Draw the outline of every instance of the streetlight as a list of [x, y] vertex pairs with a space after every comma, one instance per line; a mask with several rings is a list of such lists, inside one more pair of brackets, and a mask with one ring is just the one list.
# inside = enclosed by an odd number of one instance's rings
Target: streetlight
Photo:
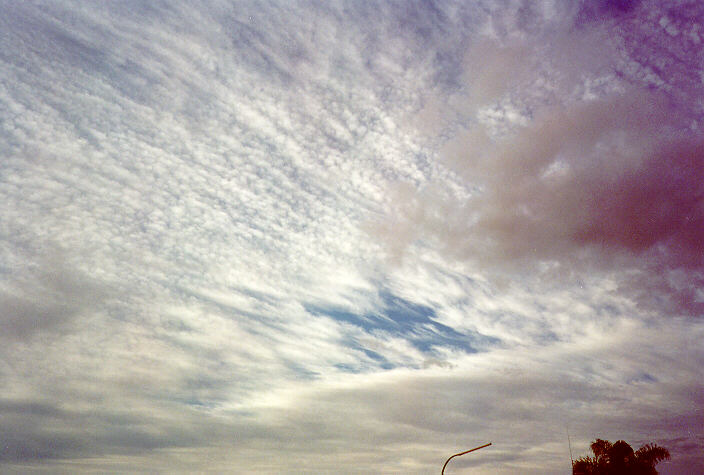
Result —
[[445, 468], [449, 462], [452, 458], [460, 456], [480, 449], [489, 446], [493, 444], [490, 441], [489, 443], [460, 453], [455, 454], [448, 458], [443, 467], [440, 475], [444, 475], [444, 472]]

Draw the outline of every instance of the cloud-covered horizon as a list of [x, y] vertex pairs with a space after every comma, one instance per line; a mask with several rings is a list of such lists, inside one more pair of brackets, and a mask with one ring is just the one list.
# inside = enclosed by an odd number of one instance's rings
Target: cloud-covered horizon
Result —
[[595, 437], [667, 446], [674, 459], [659, 466], [662, 474], [702, 471], [704, 292], [703, 12], [696, 2], [368, 2], [116, 2], [0, 2], [0, 381], [0, 468], [12, 472], [37, 472], [426, 473], [438, 470], [450, 454], [492, 441], [492, 447], [452, 461], [452, 470], [476, 473], [564, 473], [569, 470], [568, 432], [576, 458]]

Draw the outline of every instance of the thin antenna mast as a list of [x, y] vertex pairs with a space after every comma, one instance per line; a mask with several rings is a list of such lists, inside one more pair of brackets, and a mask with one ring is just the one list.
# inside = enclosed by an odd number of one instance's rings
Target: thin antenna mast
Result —
[[574, 468], [574, 464], [573, 455], [571, 447], [571, 441], [570, 439], [568, 427], [566, 426], [567, 437], [568, 439], [568, 443], [570, 455], [571, 464], [572, 468]]

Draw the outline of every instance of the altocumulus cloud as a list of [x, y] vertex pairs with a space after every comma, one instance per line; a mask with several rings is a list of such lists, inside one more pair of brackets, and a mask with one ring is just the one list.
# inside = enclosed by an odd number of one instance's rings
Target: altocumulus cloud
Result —
[[345, 2], [334, 4], [271, 2], [0, 2], [0, 380], [0, 466], [7, 471], [335, 472], [426, 473], [438, 470], [449, 454], [491, 440], [495, 446], [454, 462], [453, 469], [482, 473], [564, 473], [570, 469], [565, 427], [581, 452], [595, 436], [667, 445], [674, 456], [662, 473], [701, 472], [703, 332], [704, 152], [701, 129], [703, 12], [696, 2], [595, 2], [582, 6], [564, 2]]

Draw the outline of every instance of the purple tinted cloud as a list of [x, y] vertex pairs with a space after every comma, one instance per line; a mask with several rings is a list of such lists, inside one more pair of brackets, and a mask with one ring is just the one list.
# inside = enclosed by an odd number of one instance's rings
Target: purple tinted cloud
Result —
[[[696, 103], [683, 103], [684, 86], [697, 71], [693, 60], [685, 67], [673, 51], [686, 52], [692, 38], [675, 38], [663, 27], [680, 20], [652, 20], [648, 12], [635, 14], [628, 9], [606, 3], [598, 8], [630, 15], [621, 22], [562, 33], [563, 39], [530, 57], [519, 43], [484, 43], [477, 51], [502, 67], [481, 70], [475, 57], [468, 66], [469, 87], [464, 104], [479, 122], [445, 144], [442, 153], [454, 171], [462, 176], [472, 195], [462, 199], [442, 188], [427, 187], [417, 194], [402, 191], [395, 200], [394, 220], [383, 226], [394, 242], [395, 252], [416, 239], [437, 242], [449, 257], [469, 260], [491, 268], [517, 267], [528, 269], [560, 266], [562, 275], [596, 268], [608, 273], [618, 273], [619, 287], [640, 303], [677, 313], [700, 314], [704, 308], [700, 290], [704, 268], [704, 145]], [[652, 38], [638, 50], [635, 39], [648, 33], [657, 24], [665, 45], [655, 49]], [[603, 52], [602, 59], [581, 64], [565, 52], [566, 47], [593, 59]], [[655, 87], [657, 77], [667, 78], [672, 71], [672, 81]], [[537, 81], [542, 76], [547, 84], [542, 93]], [[652, 48], [647, 58], [639, 57], [644, 48]], [[601, 81], [601, 90], [589, 85]], [[617, 39], [606, 41], [608, 31]], [[587, 43], [598, 38], [604, 43]], [[630, 67], [631, 77], [623, 76]], [[523, 43], [534, 46], [532, 39]]]

